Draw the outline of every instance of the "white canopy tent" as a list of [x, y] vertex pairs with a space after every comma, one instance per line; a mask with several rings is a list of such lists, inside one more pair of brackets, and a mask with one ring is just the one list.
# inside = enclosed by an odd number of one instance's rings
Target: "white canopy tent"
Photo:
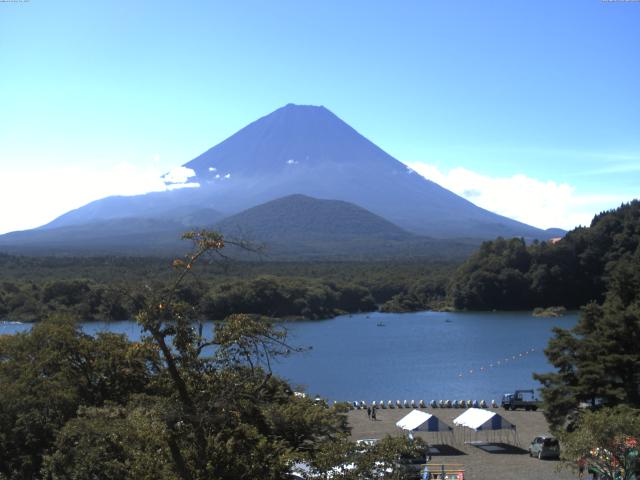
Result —
[[[442, 432], [450, 432], [453, 436], [453, 428], [442, 421], [434, 415], [429, 413], [418, 410], [413, 410], [408, 414], [397, 422], [396, 423], [397, 427], [410, 432], [410, 438], [413, 432], [436, 432], [438, 435]], [[438, 436], [440, 442], [443, 438]]]
[[475, 432], [477, 437], [477, 432], [491, 432], [494, 441], [496, 441], [496, 433], [499, 432], [508, 434], [512, 432], [515, 444], [517, 441], [517, 433], [516, 426], [509, 422], [496, 412], [475, 408], [470, 408], [453, 420], [455, 426], [469, 429]]

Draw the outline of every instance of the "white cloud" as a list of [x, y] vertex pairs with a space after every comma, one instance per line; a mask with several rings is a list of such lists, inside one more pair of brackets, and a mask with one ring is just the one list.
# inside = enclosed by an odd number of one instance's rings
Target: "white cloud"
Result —
[[228, 173], [225, 175], [224, 176], [225, 179], [228, 179], [232, 176], [230, 175], [232, 174]]
[[215, 167], [209, 167], [208, 170], [209, 172], [213, 172], [217, 171], [217, 168]]
[[162, 177], [167, 184], [186, 184], [190, 178], [192, 178], [196, 176], [195, 170], [181, 166], [173, 168]]
[[166, 186], [166, 190], [173, 190], [185, 188], [197, 188], [201, 186], [200, 183], [196, 182], [187, 182], [185, 183], [171, 184], [167, 184]]
[[286, 163], [290, 165], [296, 164], [300, 163], [294, 159], [288, 159]]
[[146, 165], [138, 166], [126, 162], [97, 166], [88, 163], [62, 167], [47, 167], [36, 170], [3, 167], [0, 179], [0, 203], [2, 210], [0, 217], [0, 234], [12, 231], [32, 228], [45, 224], [62, 214], [98, 199], [113, 195], [133, 195], [179, 188], [197, 188], [199, 183], [185, 181], [167, 185], [164, 180], [187, 180], [191, 173], [179, 168], [170, 170], [171, 175], [163, 177], [163, 173], [167, 171], [167, 167], [159, 164], [152, 158], [153, 162], [146, 162]]
[[425, 177], [463, 197], [481, 207], [499, 214], [542, 228], [557, 227], [571, 229], [578, 225], [589, 225], [595, 213], [612, 208], [629, 199], [618, 195], [592, 195], [579, 193], [576, 188], [566, 183], [558, 183], [550, 180], [544, 181], [519, 174], [509, 177], [491, 177], [460, 167], [445, 171], [434, 165], [418, 162], [408, 163], [410, 168]]

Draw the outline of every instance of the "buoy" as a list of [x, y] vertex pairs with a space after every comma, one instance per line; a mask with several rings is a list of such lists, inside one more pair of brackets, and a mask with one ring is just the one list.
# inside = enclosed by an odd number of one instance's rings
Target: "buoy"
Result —
[[466, 402], [465, 400], [461, 400], [459, 403], [460, 408], [466, 408]]
[[493, 400], [491, 401], [491, 405], [493, 408], [497, 408], [497, 404], [495, 400]]
[[371, 406], [371, 408], [376, 408], [376, 401], [374, 401], [376, 400], [372, 401]]
[[390, 400], [388, 400], [387, 404], [389, 409], [393, 409], [394, 407], [394, 405], [392, 401]]
[[361, 408], [366, 409], [367, 405], [367, 403], [363, 400], [360, 402]]
[[452, 407], [452, 403], [451, 400], [447, 400], [445, 401], [446, 405], [447, 408], [451, 408]]
[[411, 400], [410, 404], [411, 406], [411, 408], [416, 408], [416, 404], [414, 400]]
[[473, 403], [473, 408], [478, 408], [479, 405], [477, 400], [474, 400]]
[[396, 400], [396, 404], [397, 408], [402, 408], [402, 404], [401, 404], [400, 400]]
[[487, 406], [486, 402], [484, 401], [486, 400], [481, 400], [480, 405], [481, 408], [486, 408]]
[[435, 400], [431, 400], [430, 402], [430, 406], [433, 408], [438, 408], [438, 405], [436, 401]]
[[407, 400], [405, 399], [403, 403], [404, 408], [409, 408], [409, 404]]
[[422, 408], [426, 408], [426, 404], [425, 404], [424, 400], [420, 400], [419, 403], [419, 407]]
[[471, 408], [472, 402], [471, 400], [467, 400], [467, 405], [470, 409]]
[[380, 402], [380, 406], [382, 409], [386, 409], [386, 403], [385, 405], [384, 401], [381, 400]]
[[352, 404], [353, 409], [359, 409], [359, 405], [357, 401], [353, 401]]

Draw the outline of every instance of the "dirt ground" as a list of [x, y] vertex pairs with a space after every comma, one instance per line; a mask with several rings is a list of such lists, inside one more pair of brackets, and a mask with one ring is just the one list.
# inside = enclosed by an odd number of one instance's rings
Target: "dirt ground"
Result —
[[[527, 448], [534, 437], [549, 433], [547, 424], [541, 412], [509, 411], [494, 409], [512, 424], [516, 425], [517, 439], [512, 434], [505, 431], [498, 433], [491, 432], [477, 433], [468, 431], [464, 432], [454, 426], [454, 434], [418, 433], [413, 435], [423, 439], [431, 446], [432, 464], [464, 464], [465, 480], [572, 480], [578, 478], [576, 470], [565, 466], [559, 460], [541, 460], [529, 457]], [[398, 420], [409, 413], [412, 409], [378, 409], [375, 421], [369, 420], [365, 410], [354, 410], [349, 413], [349, 422], [352, 429], [352, 439], [381, 438], [387, 435], [398, 436], [404, 434], [394, 425]], [[421, 409], [435, 415], [442, 421], [453, 427], [453, 419], [463, 413], [464, 409], [428, 409]]]

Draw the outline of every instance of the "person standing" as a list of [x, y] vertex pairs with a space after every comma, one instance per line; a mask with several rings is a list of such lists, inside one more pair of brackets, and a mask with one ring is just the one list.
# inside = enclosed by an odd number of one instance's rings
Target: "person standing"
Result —
[[367, 415], [369, 419], [370, 420], [371, 420], [372, 414], [372, 410], [370, 406], [367, 406]]
[[582, 457], [578, 459], [578, 479], [582, 480], [584, 477], [585, 470], [586, 464], [586, 458]]
[[371, 419], [375, 421], [376, 419], [376, 406], [373, 406], [373, 407], [371, 411]]

